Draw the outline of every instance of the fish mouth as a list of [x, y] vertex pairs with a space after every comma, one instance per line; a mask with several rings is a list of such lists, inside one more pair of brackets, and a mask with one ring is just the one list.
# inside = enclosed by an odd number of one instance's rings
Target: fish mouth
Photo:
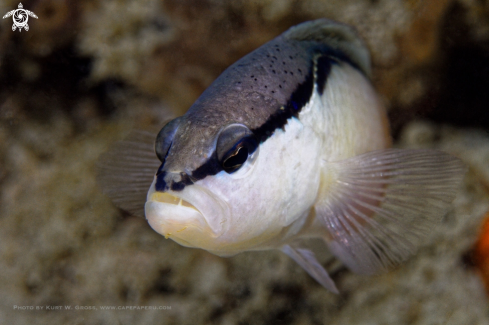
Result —
[[[209, 232], [209, 228], [204, 217], [193, 205], [184, 207], [182, 199], [172, 195], [156, 195], [154, 198], [158, 200], [148, 200], [145, 204], [145, 210], [146, 218], [151, 227], [166, 238], [170, 238], [185, 246], [193, 247], [187, 240], [198, 234]], [[149, 197], [153, 198], [154, 194]]]
[[205, 232], [209, 228], [201, 212], [192, 204], [181, 198], [166, 192], [151, 192], [150, 189], [145, 207], [146, 218], [152, 228], [166, 238], [170, 238], [185, 246], [192, 247], [192, 245], [187, 241], [187, 237], [200, 233]]
[[[145, 206], [145, 212], [146, 218], [151, 227], [166, 238], [170, 238], [183, 246], [200, 248], [210, 245], [215, 237], [222, 233], [223, 227], [218, 217], [223, 215], [221, 205], [216, 202], [220, 202], [211, 196], [207, 191], [199, 186], [194, 185], [185, 189], [183, 192], [160, 192], [155, 190], [155, 180], [148, 192], [147, 199]], [[190, 197], [192, 203], [188, 202]]]
[[153, 192], [149, 197], [149, 201], [153, 201], [163, 203], [172, 204], [178, 206], [190, 208], [195, 210], [199, 212], [199, 210], [193, 205], [187, 201], [166, 192]]

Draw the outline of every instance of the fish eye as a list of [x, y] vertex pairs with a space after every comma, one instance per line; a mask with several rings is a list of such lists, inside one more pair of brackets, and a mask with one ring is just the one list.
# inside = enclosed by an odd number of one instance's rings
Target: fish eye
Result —
[[181, 117], [174, 119], [167, 123], [161, 130], [158, 134], [156, 138], [155, 145], [155, 152], [159, 160], [164, 163], [173, 142], [173, 139], [177, 131], [181, 121]]
[[239, 169], [257, 149], [258, 143], [252, 132], [246, 126], [238, 124], [231, 124], [222, 130], [217, 141], [216, 150], [218, 159], [223, 169], [228, 173], [233, 173]]

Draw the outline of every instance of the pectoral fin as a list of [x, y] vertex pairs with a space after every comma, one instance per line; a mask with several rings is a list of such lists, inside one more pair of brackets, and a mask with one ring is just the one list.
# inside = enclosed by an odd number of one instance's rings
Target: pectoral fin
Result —
[[148, 190], [154, 178], [155, 173], [161, 162], [157, 159], [154, 149], [155, 134], [143, 131], [133, 131], [127, 138], [122, 141], [116, 142], [109, 151], [101, 155], [97, 163], [97, 179], [102, 188], [103, 192], [112, 199], [115, 205], [135, 215], [144, 217], [144, 206]]
[[317, 281], [323, 286], [327, 289], [334, 293], [338, 294], [339, 292], [335, 285], [333, 280], [329, 276], [327, 272], [321, 265], [317, 260], [313, 252], [307, 249], [295, 248], [290, 245], [286, 245], [281, 248], [281, 250], [293, 259]]
[[441, 151], [429, 150], [412, 150], [389, 149], [371, 152], [336, 163], [327, 163], [322, 173], [322, 182], [319, 199], [315, 207], [316, 213], [328, 231], [327, 243], [331, 252], [356, 273], [371, 274], [387, 270], [403, 261], [414, 253], [419, 242], [440, 220], [449, 208], [464, 175], [465, 168], [460, 160]]

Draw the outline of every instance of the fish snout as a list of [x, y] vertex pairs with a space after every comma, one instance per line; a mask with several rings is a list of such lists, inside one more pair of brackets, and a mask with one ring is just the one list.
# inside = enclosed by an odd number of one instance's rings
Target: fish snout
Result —
[[169, 172], [161, 170], [161, 166], [156, 175], [156, 183], [155, 185], [156, 191], [164, 192], [170, 190], [178, 192], [183, 190], [187, 185], [191, 185], [195, 182], [188, 173], [184, 172]]

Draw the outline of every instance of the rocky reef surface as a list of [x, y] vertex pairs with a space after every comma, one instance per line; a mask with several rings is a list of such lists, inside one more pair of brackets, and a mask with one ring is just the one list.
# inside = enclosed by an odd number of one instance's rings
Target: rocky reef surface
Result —
[[[489, 2], [472, 0], [327, 0], [236, 0], [113, 0], [105, 1], [33, 0], [23, 2], [24, 8], [33, 11], [39, 18], [29, 18], [30, 31], [12, 32], [10, 18], [0, 21], [0, 293], [0, 324], [489, 324], [489, 300], [480, 274], [470, 254], [489, 206], [489, 93]], [[286, 256], [278, 252], [245, 253], [225, 260], [200, 250], [184, 248], [154, 232], [143, 219], [131, 216], [115, 207], [100, 190], [95, 179], [95, 164], [99, 155], [133, 129], [157, 130], [166, 119], [182, 114], [200, 94], [228, 65], [293, 25], [322, 16], [354, 25], [372, 50], [373, 82], [388, 106], [396, 146], [406, 148], [438, 148], [460, 157], [469, 168], [452, 208], [415, 257], [391, 273], [370, 277], [355, 275], [337, 263], [324, 259], [341, 292], [338, 296], [327, 292]], [[17, 1], [6, 0], [0, 3], [1, 14], [17, 8]], [[155, 306], [159, 309], [118, 309], [119, 306]]]

